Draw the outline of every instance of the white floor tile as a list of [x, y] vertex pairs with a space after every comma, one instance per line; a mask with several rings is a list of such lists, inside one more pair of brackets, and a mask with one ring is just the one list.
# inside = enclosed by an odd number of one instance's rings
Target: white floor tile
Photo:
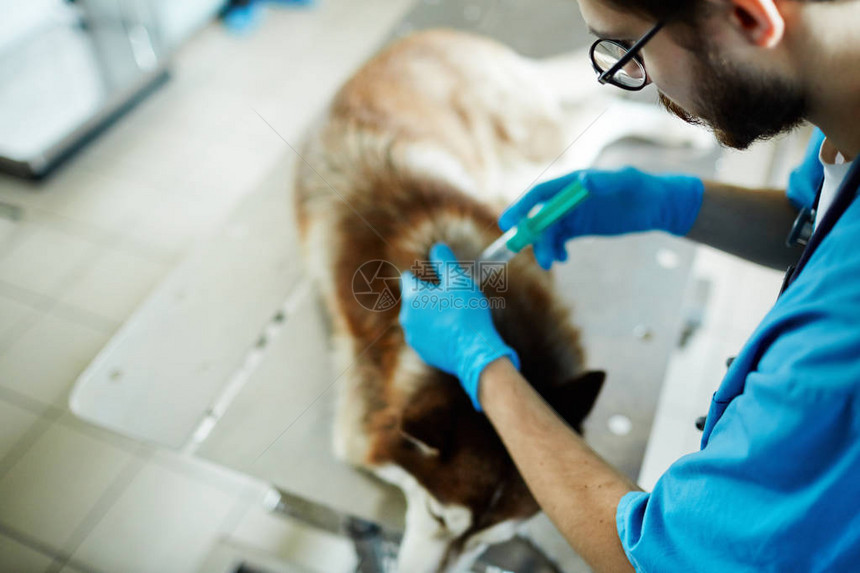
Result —
[[[252, 148], [268, 143], [268, 128], [259, 121], [252, 108], [252, 102], [247, 98], [228, 90], [206, 89], [205, 97], [201, 97], [201, 83], [192, 81], [182, 72], [188, 68], [179, 61], [173, 79], [124, 121], [130, 128], [139, 128], [143, 126], [156, 126], [169, 132], [182, 131], [197, 133], [211, 133], [213, 141], [224, 141], [236, 144], [237, 140]], [[97, 153], [105, 151], [96, 142]], [[224, 56], [214, 55], [215, 60]]]
[[150, 462], [135, 478], [120, 498], [93, 529], [73, 555], [74, 560], [103, 571], [178, 573], [186, 573], [195, 570], [219, 535], [222, 524], [233, 506], [236, 499], [215, 488]]
[[44, 573], [53, 562], [53, 558], [27, 546], [22, 544], [15, 540], [0, 534], [0, 572], [7, 573]]
[[217, 224], [227, 216], [236, 203], [236, 198], [225, 196], [202, 197], [206, 190], [200, 189], [198, 194], [186, 191], [181, 194], [163, 193], [146, 208], [138, 213], [134, 223], [129, 225], [124, 234], [132, 240], [145, 245], [152, 249], [167, 253], [185, 253], [195, 241], [213, 232]]
[[169, 269], [168, 265], [155, 261], [118, 249], [107, 249], [93, 264], [87, 272], [61, 296], [60, 300], [118, 323], [123, 322], [165, 275]]
[[77, 417], [70, 409], [57, 413], [56, 423], [89, 437], [113, 446], [128, 453], [147, 459], [152, 455], [156, 448], [148, 443], [142, 442], [102, 427], [90, 423]]
[[93, 242], [58, 229], [35, 223], [24, 222], [0, 259], [0, 280], [42, 295], [53, 296], [62, 291], [70, 275], [91, 256], [96, 246]]
[[0, 385], [30, 397], [43, 403], [66, 407], [68, 394], [79, 373], [85, 368], [107, 341], [107, 336], [102, 332], [55, 314], [48, 313], [43, 315], [33, 326], [26, 331], [0, 355]]
[[145, 259], [165, 266], [168, 270], [173, 268], [183, 260], [187, 252], [178, 250], [171, 246], [164, 248], [159, 245], [147, 243], [145, 240], [140, 240], [128, 235], [124, 235], [121, 240], [120, 247], [125, 251], [130, 254], [139, 256]]
[[[260, 142], [248, 141], [247, 137], [240, 135], [235, 136], [226, 141], [212, 139], [200, 152], [196, 160], [197, 168], [193, 174], [192, 184], [195, 191], [192, 196], [197, 203], [214, 202], [224, 202], [231, 207], [237, 205], [240, 199], [259, 186], [262, 179], [274, 169], [277, 163], [291, 160], [292, 151], [270, 132], [259, 136]], [[264, 129], [270, 130], [250, 108], [243, 117], [243, 122], [262, 124]]]
[[71, 565], [66, 564], [62, 569], [60, 569], [59, 573], [89, 573], [89, 572], [82, 569], [77, 568], [72, 565]]
[[156, 192], [141, 181], [133, 170], [120, 171], [110, 169], [110, 165], [100, 164], [91, 164], [81, 161], [72, 165], [55, 179], [49, 181], [42, 192], [55, 195], [50, 204], [43, 208], [83, 224], [90, 225], [112, 232], [121, 231], [133, 220], [137, 211], [145, 207]]
[[195, 166], [195, 155], [204, 143], [198, 135], [191, 131], [171, 131], [167, 125], [142, 125], [132, 120], [118, 125], [105, 134], [81, 161], [84, 166], [92, 172], [108, 176], [114, 179], [135, 181], [154, 191], [161, 192], [175, 190], [178, 194], [183, 192], [181, 185], [189, 169]]
[[3, 252], [3, 245], [12, 238], [18, 226], [18, 222], [5, 217], [0, 217], [0, 252]]
[[54, 299], [14, 285], [0, 280], [0, 295], [36, 309], [49, 309], [54, 303]]
[[196, 573], [235, 573], [239, 565], [243, 563], [269, 573], [310, 573], [307, 569], [298, 567], [261, 551], [230, 540], [222, 540], [213, 549], [201, 565]]
[[152, 456], [151, 461], [159, 466], [183, 474], [192, 479], [203, 482], [231, 496], [239, 496], [251, 503], [259, 502], [269, 489], [268, 485], [257, 479], [202, 459], [160, 448]]
[[31, 227], [49, 228], [61, 233], [72, 236], [93, 244], [112, 245], [116, 243], [116, 231], [112, 231], [81, 221], [77, 220], [56, 212], [39, 207], [26, 208], [23, 223], [25, 230]]
[[87, 515], [93, 506], [131, 458], [126, 452], [63, 426], [55, 423], [0, 480], [0, 521], [6, 526], [43, 542], [51, 547], [61, 548]]
[[42, 186], [37, 183], [23, 180], [4, 174], [0, 174], [0, 200], [19, 206], [37, 206], [45, 204], [49, 198], [42, 191]]
[[108, 337], [114, 334], [121, 324], [121, 321], [108, 318], [77, 306], [61, 302], [56, 302], [50, 308], [50, 313], [54, 316], [103, 334]]
[[13, 298], [0, 294], [0, 353], [7, 344], [10, 338], [16, 335], [26, 324], [34, 319], [38, 313], [37, 309], [32, 305], [23, 303]]
[[331, 534], [305, 525], [297, 521], [278, 514], [272, 514], [260, 506], [255, 506], [250, 509], [231, 536], [231, 538], [243, 544], [259, 549], [312, 571], [323, 573], [344, 573], [354, 571], [358, 563], [351, 541], [344, 537]]
[[6, 401], [0, 399], [0, 466], [7, 455], [24, 435], [31, 430], [40, 418], [38, 414], [22, 408]]

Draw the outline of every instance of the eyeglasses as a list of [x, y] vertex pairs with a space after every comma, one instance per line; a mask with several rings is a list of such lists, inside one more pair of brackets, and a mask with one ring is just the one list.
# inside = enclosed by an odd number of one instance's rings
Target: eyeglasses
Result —
[[590, 49], [590, 56], [594, 70], [598, 75], [598, 81], [602, 84], [608, 83], [617, 87], [631, 91], [637, 91], [643, 89], [649, 82], [644, 63], [637, 54], [647, 42], [663, 27], [664, 22], [659, 22], [631, 46], [621, 41], [606, 39], [599, 39], [593, 43]]

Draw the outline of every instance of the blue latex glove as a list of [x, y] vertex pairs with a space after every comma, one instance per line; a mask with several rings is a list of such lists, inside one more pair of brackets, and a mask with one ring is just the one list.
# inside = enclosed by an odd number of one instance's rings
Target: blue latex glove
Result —
[[430, 260], [441, 283], [437, 285], [421, 280], [409, 271], [403, 272], [401, 278], [401, 305], [399, 319], [407, 342], [425, 362], [458, 378], [478, 411], [482, 411], [478, 398], [478, 385], [481, 372], [493, 361], [501, 357], [508, 357], [518, 370], [520, 365], [516, 352], [505, 343], [495, 329], [487, 299], [460, 265], [448, 245], [436, 244], [430, 251]]
[[685, 175], [651, 175], [630, 167], [615, 171], [581, 170], [535, 186], [501, 215], [499, 225], [504, 232], [516, 225], [535, 205], [545, 202], [574, 180], [578, 179], [590, 194], [579, 206], [547, 230], [541, 238], [532, 245], [539, 265], [548, 270], [554, 260], [564, 261], [568, 258], [564, 243], [569, 239], [585, 235], [618, 235], [628, 233], [660, 230], [681, 236], [686, 235], [692, 227], [701, 207], [705, 184], [699, 178]]

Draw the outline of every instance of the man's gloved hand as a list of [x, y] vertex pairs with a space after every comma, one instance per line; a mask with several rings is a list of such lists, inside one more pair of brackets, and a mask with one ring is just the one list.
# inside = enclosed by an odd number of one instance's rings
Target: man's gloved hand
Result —
[[401, 306], [399, 318], [407, 342], [425, 362], [450, 374], [457, 376], [470, 398], [476, 410], [482, 411], [478, 399], [478, 385], [481, 371], [493, 361], [501, 357], [508, 357], [518, 369], [519, 358], [513, 349], [506, 345], [497, 332], [493, 324], [488, 300], [461, 267], [451, 249], [443, 244], [437, 244], [430, 250], [430, 259], [441, 282], [438, 286], [421, 280], [408, 271], [401, 273]]
[[583, 203], [547, 230], [541, 238], [533, 244], [534, 253], [540, 266], [548, 270], [554, 260], [563, 261], [567, 259], [565, 243], [568, 239], [585, 235], [610, 235], [659, 230], [682, 236], [689, 232], [700, 210], [705, 186], [700, 178], [684, 175], [651, 175], [632, 168], [626, 168], [616, 171], [581, 170], [535, 186], [500, 216], [499, 225], [504, 232], [516, 225], [535, 205], [545, 202], [577, 178], [590, 193]]

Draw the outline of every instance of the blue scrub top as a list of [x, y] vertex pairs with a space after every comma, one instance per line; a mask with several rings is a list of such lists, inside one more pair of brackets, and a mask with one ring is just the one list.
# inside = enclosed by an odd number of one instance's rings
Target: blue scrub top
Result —
[[[855, 200], [820, 244], [801, 273], [777, 301], [732, 364], [712, 401], [699, 451], [677, 460], [649, 492], [632, 492], [623, 497], [617, 509], [617, 530], [628, 558], [639, 572], [860, 572], [860, 201]], [[817, 152], [823, 136], [816, 132], [802, 165], [792, 174], [787, 194], [797, 206], [812, 205], [822, 174]]]

